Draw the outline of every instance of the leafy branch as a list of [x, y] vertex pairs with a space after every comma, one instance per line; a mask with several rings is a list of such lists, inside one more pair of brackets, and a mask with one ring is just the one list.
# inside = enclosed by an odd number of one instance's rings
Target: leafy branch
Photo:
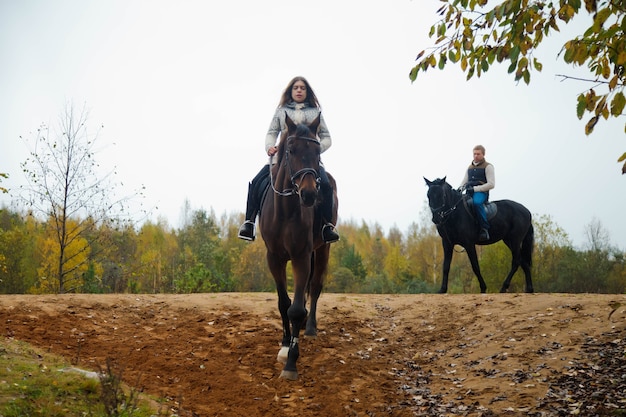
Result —
[[[586, 114], [590, 117], [585, 125], [585, 133], [590, 136], [600, 119], [622, 116], [626, 103], [624, 89], [626, 78], [626, 36], [626, 10], [622, 2], [606, 0], [584, 0], [584, 10], [582, 0], [562, 0], [555, 2], [536, 0], [506, 0], [491, 8], [488, 6], [489, 0], [441, 0], [444, 4], [436, 11], [440, 19], [430, 28], [429, 37], [435, 39], [435, 46], [421, 51], [416, 58], [417, 64], [410, 70], [409, 77], [414, 82], [420, 73], [432, 68], [444, 69], [448, 63], [458, 64], [468, 80], [475, 76], [479, 77], [497, 63], [508, 63], [507, 73], [513, 74], [514, 80], [530, 84], [532, 70], [541, 72], [543, 65], [533, 54], [547, 36], [559, 30], [559, 23], [567, 24], [583, 10], [592, 15], [593, 21], [583, 34], [567, 41], [559, 54], [567, 64], [574, 66], [587, 65], [591, 78], [583, 80], [596, 83], [604, 89], [600, 93], [592, 87], [577, 97], [577, 118], [582, 119]], [[617, 161], [626, 161], [626, 152]], [[622, 168], [622, 173], [626, 173], [626, 162]]]

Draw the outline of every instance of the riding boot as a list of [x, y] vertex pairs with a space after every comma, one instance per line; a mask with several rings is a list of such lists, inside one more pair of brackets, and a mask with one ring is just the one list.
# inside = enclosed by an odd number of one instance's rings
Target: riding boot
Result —
[[245, 221], [240, 227], [239, 230], [238, 237], [245, 240], [251, 241], [255, 241], [255, 220], [256, 216], [260, 210], [260, 198], [261, 188], [270, 174], [270, 169], [269, 164], [265, 164], [252, 180], [249, 184], [249, 188], [247, 198]]
[[332, 243], [338, 241], [340, 237], [336, 231], [334, 226], [331, 222], [333, 215], [334, 200], [333, 197], [333, 191], [324, 168], [320, 167], [320, 177], [321, 181], [320, 186], [320, 190], [322, 194], [322, 203], [321, 210], [323, 226], [322, 227], [322, 237], [325, 243]]
[[323, 225], [322, 230], [322, 237], [325, 243], [333, 243], [339, 240], [341, 238], [340, 237], [337, 232], [336, 233], [335, 227], [331, 222], [327, 222]]
[[255, 221], [257, 209], [256, 204], [254, 197], [253, 182], [249, 183], [249, 187], [247, 199], [247, 205], [245, 218], [245, 222], [239, 227], [238, 237], [244, 240], [253, 241], [255, 240]]

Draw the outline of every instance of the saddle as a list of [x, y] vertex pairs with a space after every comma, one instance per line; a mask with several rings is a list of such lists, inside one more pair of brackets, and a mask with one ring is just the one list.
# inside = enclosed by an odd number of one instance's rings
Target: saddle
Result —
[[[470, 215], [476, 220], [478, 220], [472, 197], [467, 195], [465, 195], [463, 200], [465, 208]], [[488, 221], [495, 217], [497, 213], [497, 204], [494, 202], [487, 201], [484, 205], [487, 218]]]

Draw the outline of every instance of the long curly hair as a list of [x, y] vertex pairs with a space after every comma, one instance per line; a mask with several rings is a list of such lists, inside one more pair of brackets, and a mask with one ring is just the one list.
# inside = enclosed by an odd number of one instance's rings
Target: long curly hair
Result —
[[304, 77], [300, 76], [295, 76], [289, 83], [283, 92], [280, 99], [278, 107], [279, 108], [292, 101], [292, 90], [293, 86], [297, 81], [301, 81], [305, 84], [307, 91], [305, 102], [311, 107], [315, 107], [319, 108], [321, 107], [317, 98], [315, 94], [308, 81]]

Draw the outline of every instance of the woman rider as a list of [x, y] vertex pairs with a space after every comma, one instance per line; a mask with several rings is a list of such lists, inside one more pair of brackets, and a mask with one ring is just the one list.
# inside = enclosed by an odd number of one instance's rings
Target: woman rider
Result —
[[[318, 100], [308, 81], [303, 77], [298, 76], [292, 79], [283, 92], [267, 133], [265, 141], [265, 149], [268, 156], [272, 157], [272, 164], [276, 164], [276, 155], [278, 148], [276, 142], [281, 132], [286, 132], [285, 113], [295, 124], [310, 123], [320, 114], [320, 121], [317, 136], [321, 146], [321, 154], [331, 147], [332, 142], [330, 134], [323, 118]], [[269, 176], [270, 165], [266, 164], [249, 184], [245, 222], [240, 226], [238, 237], [245, 240], [253, 241], [255, 237], [255, 220], [260, 207], [260, 201], [255, 197], [261, 194], [259, 189]], [[322, 206], [322, 215], [323, 219], [322, 234], [323, 240], [328, 243], [336, 242], [340, 238], [331, 222], [333, 210], [333, 191], [324, 167], [320, 163], [320, 189], [323, 201]]]

